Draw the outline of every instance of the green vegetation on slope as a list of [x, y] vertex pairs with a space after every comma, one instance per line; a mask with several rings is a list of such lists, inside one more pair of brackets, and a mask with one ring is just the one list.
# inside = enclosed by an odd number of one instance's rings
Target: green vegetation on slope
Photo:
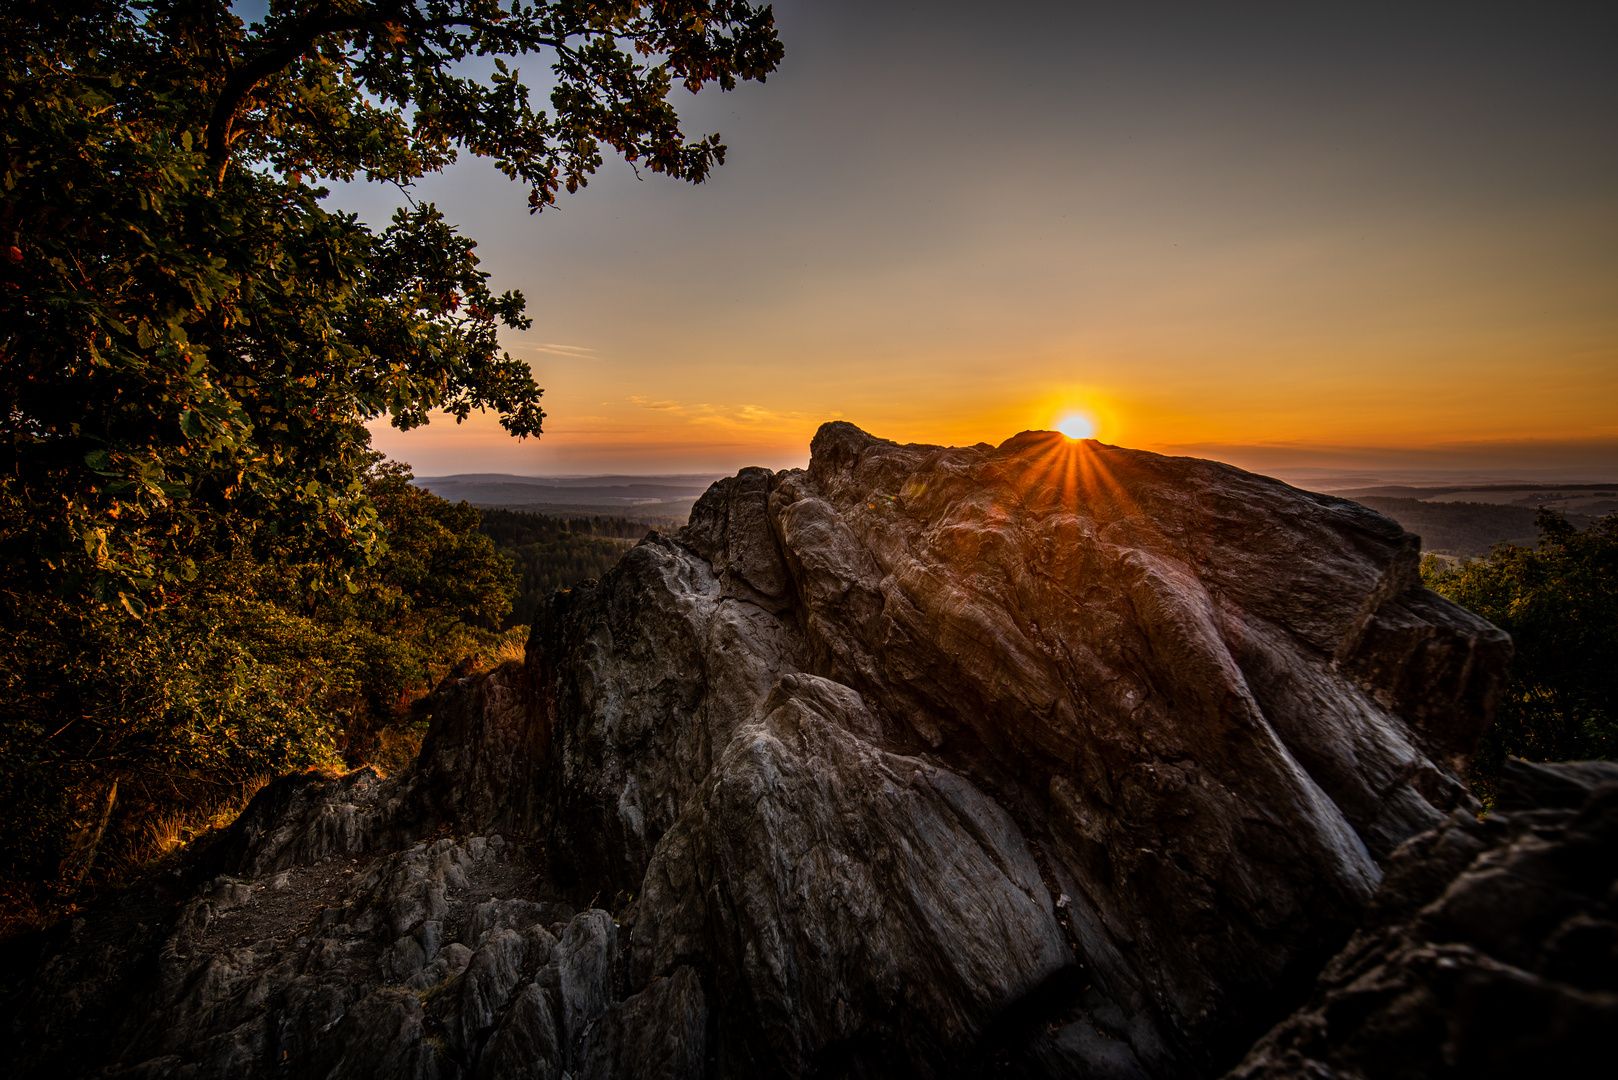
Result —
[[496, 657], [524, 635], [500, 632], [516, 585], [510, 565], [477, 530], [478, 512], [465, 504], [453, 505], [410, 484], [407, 468], [372, 462], [363, 489], [388, 539], [342, 590], [324, 587], [325, 567], [288, 558], [256, 559], [238, 548], [204, 564], [188, 589], [171, 589], [137, 621], [121, 608], [36, 596], [26, 603], [5, 595], [7, 635], [0, 639], [0, 890], [14, 909], [30, 893], [38, 904], [110, 878], [155, 853], [157, 829], [176, 818], [200, 821], [266, 776], [300, 768], [351, 766], [367, 760], [390, 769], [410, 758], [421, 733], [408, 705], [469, 653]]
[[[377, 467], [366, 425], [385, 416], [399, 428], [487, 409], [515, 436], [538, 435], [544, 415], [530, 368], [499, 349], [498, 331], [529, 326], [521, 294], [492, 291], [474, 249], [432, 205], [414, 202], [378, 231], [328, 204], [323, 181], [378, 181], [408, 188], [470, 153], [528, 187], [530, 213], [587, 183], [609, 147], [648, 170], [699, 183], [724, 159], [718, 136], [685, 137], [671, 94], [765, 77], [782, 57], [769, 7], [750, 4], [573, 2], [277, 0], [249, 27], [226, 0], [16, 0], [0, 6], [0, 624], [0, 891], [72, 890], [120, 851], [137, 858], [141, 831], [155, 812], [200, 810], [272, 771], [386, 756], [402, 698], [429, 683], [434, 665], [475, 647], [494, 648], [515, 584], [470, 510], [409, 488], [407, 473]], [[535, 110], [512, 57], [541, 72], [549, 107]]]
[[1490, 798], [1505, 755], [1546, 761], [1618, 757], [1618, 515], [1609, 515], [1582, 532], [1554, 512], [1541, 511], [1535, 521], [1540, 534], [1536, 547], [1500, 545], [1485, 559], [1446, 568], [1436, 557], [1422, 562], [1423, 581], [1431, 588], [1510, 632], [1516, 647], [1509, 680], [1493, 726], [1482, 735], [1473, 769], [1472, 784], [1481, 797]]

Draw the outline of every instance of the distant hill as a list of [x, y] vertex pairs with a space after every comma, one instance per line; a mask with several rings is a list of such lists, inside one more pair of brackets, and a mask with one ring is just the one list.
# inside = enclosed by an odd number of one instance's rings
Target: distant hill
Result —
[[1331, 494], [1364, 502], [1367, 497], [1403, 498], [1430, 503], [1456, 503], [1491, 504], [1536, 510], [1541, 505], [1562, 513], [1600, 516], [1618, 511], [1618, 481], [1599, 484], [1512, 484], [1430, 487], [1394, 485], [1343, 489], [1325, 489]]
[[1580, 529], [1586, 529], [1596, 518], [1618, 512], [1618, 480], [1601, 483], [1506, 482], [1447, 485], [1386, 484], [1343, 488], [1321, 487], [1329, 494], [1358, 501], [1398, 521], [1406, 529], [1421, 536], [1425, 552], [1466, 558], [1484, 555], [1496, 544], [1504, 541], [1532, 547], [1539, 536], [1534, 521], [1541, 506], [1557, 511]]
[[450, 476], [417, 478], [414, 483], [452, 502], [465, 501], [477, 507], [501, 507], [554, 516], [629, 516], [667, 527], [685, 523], [696, 500], [718, 476], [706, 474], [681, 474], [646, 476], [529, 477], [506, 474], [459, 474]]
[[[1538, 534], [1534, 524], [1538, 507], [1462, 501], [1431, 502], [1415, 498], [1366, 495], [1346, 496], [1395, 520], [1405, 529], [1420, 536], [1424, 552], [1469, 557], [1485, 555], [1494, 544], [1505, 541], [1525, 546], [1536, 544]], [[1565, 513], [1565, 517], [1579, 529], [1587, 529], [1595, 517], [1577, 513]]]

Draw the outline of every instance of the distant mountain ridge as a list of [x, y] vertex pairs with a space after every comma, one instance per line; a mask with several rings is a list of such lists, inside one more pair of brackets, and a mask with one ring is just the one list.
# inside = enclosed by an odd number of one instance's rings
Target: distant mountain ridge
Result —
[[602, 515], [624, 515], [685, 521], [694, 503], [719, 476], [715, 474], [693, 474], [530, 477], [492, 472], [417, 478], [414, 483], [450, 501], [465, 501], [477, 507], [499, 507], [555, 515], [597, 514]]
[[716, 480], [721, 478], [721, 474], [673, 474], [528, 476], [498, 473], [472, 473], [430, 477], [418, 477], [415, 482], [425, 487], [434, 483], [468, 485], [499, 484], [516, 484], [526, 486], [575, 488], [614, 487], [644, 484], [679, 487], [699, 487], [704, 490]]

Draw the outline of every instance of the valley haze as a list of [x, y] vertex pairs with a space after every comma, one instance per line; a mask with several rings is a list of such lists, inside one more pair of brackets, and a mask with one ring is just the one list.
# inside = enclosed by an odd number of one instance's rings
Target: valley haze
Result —
[[[1598, 517], [1618, 511], [1618, 480], [1589, 482], [1590, 470], [1509, 469], [1497, 471], [1423, 470], [1345, 471], [1310, 468], [1275, 470], [1273, 475], [1297, 487], [1361, 501], [1422, 537], [1424, 551], [1455, 557], [1478, 557], [1502, 541], [1531, 547], [1536, 541], [1535, 516], [1541, 505], [1562, 514], [1582, 530]], [[417, 478], [415, 483], [443, 498], [479, 507], [517, 510], [557, 517], [596, 516], [625, 517], [664, 529], [684, 524], [696, 500], [721, 476], [706, 474], [535, 476], [483, 472]], [[1605, 474], [1618, 479], [1618, 467]]]

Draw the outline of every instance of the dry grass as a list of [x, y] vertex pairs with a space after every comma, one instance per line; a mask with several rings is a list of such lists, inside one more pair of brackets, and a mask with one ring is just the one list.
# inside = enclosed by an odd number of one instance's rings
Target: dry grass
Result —
[[148, 843], [150, 854], [145, 861], [165, 855], [182, 845], [189, 838], [188, 815], [179, 811], [157, 814], [147, 822]]
[[489, 660], [492, 666], [511, 661], [524, 662], [526, 657], [526, 646], [529, 630], [528, 626], [518, 626], [504, 633], [499, 644], [490, 651]]
[[213, 830], [226, 828], [234, 823], [254, 797], [274, 777], [266, 774], [248, 781], [220, 800], [199, 806], [159, 813], [146, 822], [146, 843], [132, 850], [126, 858], [129, 870], [142, 867], [160, 859], [193, 840]]
[[414, 763], [419, 754], [427, 726], [425, 722], [407, 724], [385, 729], [377, 733], [375, 749], [367, 756], [367, 763], [376, 768], [380, 774], [389, 775]]
[[120, 888], [166, 862], [192, 841], [233, 824], [257, 793], [275, 777], [267, 774], [235, 787], [221, 797], [191, 807], [152, 812], [104, 842], [82, 887], [71, 896], [54, 892], [47, 882], [30, 884], [0, 880], [0, 940], [47, 927], [63, 917], [70, 917], [101, 894]]
[[[210, 827], [218, 828], [233, 824], [255, 796], [275, 778], [271, 775], [267, 774], [248, 781], [240, 789], [237, 794], [216, 810]], [[224, 814], [229, 816], [221, 820]]]

